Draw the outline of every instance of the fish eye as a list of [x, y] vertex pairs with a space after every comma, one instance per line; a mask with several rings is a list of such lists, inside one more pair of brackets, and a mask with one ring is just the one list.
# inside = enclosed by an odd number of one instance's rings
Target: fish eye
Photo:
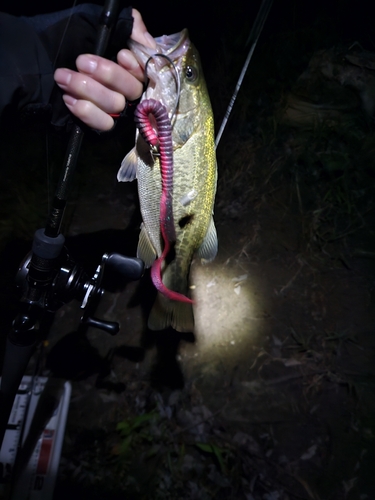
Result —
[[198, 76], [198, 71], [196, 67], [190, 65], [186, 67], [185, 74], [187, 80], [191, 83], [195, 82]]

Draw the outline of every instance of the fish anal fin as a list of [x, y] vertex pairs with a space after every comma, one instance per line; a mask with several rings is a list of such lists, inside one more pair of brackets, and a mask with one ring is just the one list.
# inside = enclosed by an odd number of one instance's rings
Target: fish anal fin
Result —
[[153, 307], [148, 320], [148, 326], [150, 330], [163, 330], [171, 326], [174, 329], [179, 332], [194, 332], [194, 318], [192, 304], [170, 300], [164, 297], [162, 294], [158, 293]]
[[198, 250], [197, 254], [201, 260], [202, 265], [213, 261], [217, 254], [218, 250], [218, 241], [217, 234], [214, 222], [212, 215], [211, 217], [210, 223], [206, 234], [201, 245]]
[[137, 170], [138, 156], [135, 146], [125, 157], [122, 162], [119, 170], [117, 174], [117, 180], [120, 182], [130, 182], [134, 180], [137, 175]]
[[137, 250], [137, 257], [144, 262], [146, 268], [151, 267], [157, 256], [157, 252], [152, 244], [147, 232], [144, 224], [142, 222], [139, 238]]

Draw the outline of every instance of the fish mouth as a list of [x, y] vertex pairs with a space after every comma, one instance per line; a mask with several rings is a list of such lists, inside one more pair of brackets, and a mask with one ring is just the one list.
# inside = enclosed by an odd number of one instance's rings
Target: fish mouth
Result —
[[174, 61], [180, 58], [187, 50], [190, 44], [188, 31], [186, 28], [180, 32], [170, 35], [163, 35], [154, 39], [157, 45], [156, 49], [149, 48], [133, 40], [129, 40], [129, 47], [134, 54], [141, 67], [144, 69], [148, 59], [156, 54], [163, 54]]
[[182, 49], [186, 49], [186, 43], [189, 43], [188, 29], [184, 29], [184, 30], [178, 33], [170, 35], [165, 35], [155, 38], [158, 48], [157, 52], [161, 52], [168, 56], [173, 54], [173, 58], [180, 56], [174, 53]]
[[155, 38], [156, 49], [146, 47], [138, 42], [130, 41], [129, 45], [132, 52], [145, 73], [146, 89], [142, 98], [155, 99], [163, 103], [167, 110], [171, 121], [178, 106], [181, 88], [181, 74], [183, 70], [184, 59], [191, 46], [187, 28], [178, 33], [170, 35], [165, 35]]

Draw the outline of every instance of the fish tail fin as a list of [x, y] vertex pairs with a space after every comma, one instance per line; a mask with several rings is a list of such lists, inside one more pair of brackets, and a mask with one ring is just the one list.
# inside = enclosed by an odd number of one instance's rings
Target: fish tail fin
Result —
[[155, 303], [151, 311], [148, 321], [148, 327], [152, 330], [162, 330], [171, 327], [180, 332], [194, 332], [194, 321], [193, 308], [191, 303], [170, 300], [159, 292], [158, 292]]

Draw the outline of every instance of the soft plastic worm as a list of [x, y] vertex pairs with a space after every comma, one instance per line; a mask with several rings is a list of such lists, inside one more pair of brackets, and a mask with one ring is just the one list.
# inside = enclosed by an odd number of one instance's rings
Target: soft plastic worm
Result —
[[[160, 202], [160, 227], [162, 236], [164, 243], [164, 247], [161, 256], [155, 260], [151, 268], [151, 278], [153, 283], [157, 290], [170, 299], [183, 302], [194, 303], [191, 299], [182, 294], [169, 289], [162, 283], [161, 266], [171, 248], [171, 244], [175, 242], [176, 238], [173, 216], [172, 200], [173, 186], [173, 156], [172, 127], [165, 106], [160, 102], [153, 99], [146, 99], [139, 104], [136, 109], [134, 115], [136, 124], [142, 136], [151, 146], [159, 148], [162, 186], [162, 190]], [[153, 115], [157, 128], [156, 132], [150, 122], [149, 115]]]

